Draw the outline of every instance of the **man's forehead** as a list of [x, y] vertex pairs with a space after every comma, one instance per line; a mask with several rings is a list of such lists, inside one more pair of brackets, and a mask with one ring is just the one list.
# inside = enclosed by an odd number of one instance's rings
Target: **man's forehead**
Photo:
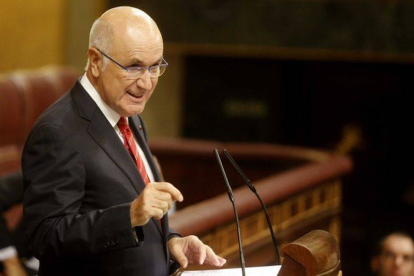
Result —
[[118, 28], [114, 28], [115, 32], [114, 33], [114, 40], [115, 44], [123, 45], [128, 44], [134, 45], [135, 44], [146, 45], [146, 47], [152, 47], [163, 46], [163, 41], [162, 36], [159, 30], [155, 25], [150, 25], [124, 24], [126, 25], [121, 26]]
[[113, 43], [111, 51], [112, 51], [114, 55], [121, 54], [125, 57], [132, 58], [138, 58], [142, 59], [151, 56], [152, 59], [162, 57], [163, 51], [163, 43], [162, 39], [160, 35], [155, 33], [149, 33], [145, 31], [135, 30], [133, 28], [129, 28], [126, 32], [120, 32], [116, 34]]
[[396, 235], [392, 235], [388, 237], [384, 241], [383, 245], [383, 249], [387, 251], [397, 252], [407, 254], [414, 255], [414, 246], [413, 242], [410, 238], [402, 236]]
[[163, 50], [162, 46], [147, 47], [143, 45], [139, 44], [126, 44], [119, 47], [113, 48], [114, 52], [113, 55], [117, 58], [124, 63], [129, 63], [125, 66], [136, 64], [143, 66], [149, 66], [153, 65], [162, 61], [163, 55]]
[[141, 28], [131, 25], [133, 26], [127, 26], [124, 31], [118, 32], [118, 36], [130, 41], [134, 41], [142, 43], [153, 44], [162, 44], [163, 42], [161, 34], [158, 29], [159, 28], [154, 27], [146, 26], [148, 27]]
[[115, 34], [121, 34], [122, 36], [129, 35], [135, 36], [141, 34], [145, 36], [159, 36], [160, 34], [158, 27], [154, 20], [148, 15], [141, 10], [131, 9], [121, 9], [119, 12], [116, 8], [112, 13], [102, 15], [102, 17], [108, 24], [112, 26], [115, 31]]

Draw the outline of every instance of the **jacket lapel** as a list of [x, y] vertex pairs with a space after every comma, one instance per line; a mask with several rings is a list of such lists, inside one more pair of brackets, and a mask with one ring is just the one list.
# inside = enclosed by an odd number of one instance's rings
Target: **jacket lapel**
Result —
[[154, 161], [146, 140], [141, 120], [139, 116], [132, 116], [134, 117], [129, 117], [129, 124], [131, 129], [134, 133], [138, 140], [138, 142], [140, 146], [143, 151], [153, 173], [154, 178], [156, 182], [161, 182], [163, 181], [156, 165]]
[[79, 83], [76, 83], [72, 95], [72, 97], [77, 105], [80, 116], [89, 121], [90, 123], [87, 131], [96, 142], [127, 176], [138, 194], [146, 187], [140, 175], [132, 158], [127, 151], [116, 133], [96, 104]]
[[[137, 138], [139, 144], [144, 153], [152, 171], [156, 182], [162, 182], [163, 180], [159, 171], [154, 161], [146, 140], [145, 134], [143, 129], [144, 129], [143, 125], [139, 116], [133, 116], [129, 118], [129, 124], [131, 129], [134, 133]], [[168, 218], [168, 214], [164, 215], [161, 221], [161, 225], [164, 249], [165, 251], [167, 263], [167, 267], [169, 270], [169, 261], [170, 257], [169, 256], [168, 244], [169, 227]], [[156, 223], [157, 227], [160, 227], [160, 222], [151, 219]]]

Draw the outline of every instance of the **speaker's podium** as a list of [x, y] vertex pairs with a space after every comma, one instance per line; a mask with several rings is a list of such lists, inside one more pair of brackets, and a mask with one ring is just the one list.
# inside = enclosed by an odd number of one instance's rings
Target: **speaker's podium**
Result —
[[[281, 253], [283, 257], [282, 265], [277, 276], [342, 276], [341, 268], [339, 247], [337, 242], [331, 234], [325, 231], [319, 230], [315, 230], [311, 232], [293, 242], [286, 245], [282, 248]], [[217, 275], [224, 275], [226, 271], [220, 271], [223, 273], [217, 273]], [[250, 276], [255, 276], [256, 274], [246, 274]], [[214, 275], [213, 271], [208, 275]], [[191, 273], [191, 275], [197, 275], [197, 273]], [[177, 273], [176, 275], [181, 275], [181, 273]]]
[[331, 234], [325, 231], [319, 230], [315, 230], [289, 244], [282, 248], [281, 252], [284, 258], [282, 263], [282, 267], [278, 275], [279, 276], [341, 276], [340, 250], [337, 242]]

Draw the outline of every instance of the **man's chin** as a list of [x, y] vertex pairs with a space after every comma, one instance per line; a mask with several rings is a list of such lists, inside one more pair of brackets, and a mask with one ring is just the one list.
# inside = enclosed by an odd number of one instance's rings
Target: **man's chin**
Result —
[[144, 109], [143, 105], [142, 107], [136, 108], [137, 107], [133, 108], [129, 108], [124, 110], [119, 114], [124, 117], [129, 117], [134, 115], [138, 115], [142, 113]]

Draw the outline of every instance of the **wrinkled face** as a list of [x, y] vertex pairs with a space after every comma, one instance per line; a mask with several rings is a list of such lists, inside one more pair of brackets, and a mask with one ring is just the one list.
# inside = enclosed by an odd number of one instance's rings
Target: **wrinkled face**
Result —
[[[151, 78], [148, 71], [141, 77], [134, 80], [128, 79], [128, 73], [123, 69], [111, 61], [107, 60], [107, 64], [103, 71], [101, 65], [97, 86], [98, 92], [104, 101], [115, 111], [120, 115], [126, 117], [143, 112], [145, 105], [151, 96], [158, 82], [158, 78]], [[129, 28], [121, 35], [116, 36], [110, 48], [110, 53], [105, 53], [126, 68], [134, 66], [147, 67], [159, 64], [162, 59], [163, 51], [163, 44], [161, 36], [158, 31], [152, 32], [145, 31], [145, 33], [133, 28]], [[102, 54], [98, 53], [102, 59], [106, 59]]]
[[378, 262], [377, 267], [378, 275], [383, 276], [414, 276], [414, 246], [410, 238], [394, 235], [392, 235], [385, 239], [383, 245], [383, 249], [381, 254], [378, 258]]

